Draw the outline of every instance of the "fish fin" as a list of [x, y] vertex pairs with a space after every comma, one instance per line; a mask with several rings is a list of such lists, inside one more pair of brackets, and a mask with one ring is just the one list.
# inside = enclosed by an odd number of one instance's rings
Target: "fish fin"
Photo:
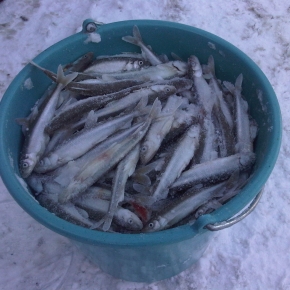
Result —
[[158, 57], [162, 63], [166, 63], [170, 61], [169, 60], [166, 54], [161, 54], [163, 55], [159, 55]]
[[133, 180], [139, 184], [147, 186], [150, 186], [151, 184], [151, 179], [145, 174], [140, 174], [136, 173], [138, 174], [134, 174], [132, 177]]
[[105, 214], [105, 216], [98, 221], [94, 223], [94, 225], [89, 229], [96, 229], [100, 230], [107, 231], [110, 229], [113, 218], [113, 216], [108, 214], [109, 213]]
[[16, 118], [15, 120], [18, 124], [22, 126], [22, 132], [25, 136], [29, 130], [29, 123], [30, 123], [28, 118]]
[[136, 169], [134, 174], [133, 175], [133, 176], [138, 175], [144, 175], [149, 173], [154, 170], [157, 171], [159, 171], [160, 164], [163, 164], [164, 160], [164, 159], [161, 158], [144, 166], [142, 166]]
[[224, 81], [223, 84], [230, 93], [234, 94], [235, 86], [231, 83], [227, 81]]
[[133, 111], [136, 112], [137, 112], [138, 116], [141, 113], [143, 113], [145, 109], [145, 113], [146, 111], [146, 107], [148, 103], [148, 96], [146, 95], [147, 96], [143, 96], [137, 104]]
[[105, 218], [105, 216], [98, 221], [94, 223], [94, 225], [89, 229], [100, 229], [100, 227], [104, 224]]
[[79, 214], [83, 217], [87, 219], [89, 218], [89, 215], [87, 211], [83, 209], [76, 206], [75, 207], [75, 208]]
[[129, 43], [139, 46], [139, 44], [138, 40], [137, 40], [132, 36], [125, 36], [121, 38], [123, 39], [122, 40]]
[[58, 66], [56, 82], [59, 83], [60, 83], [64, 86], [65, 86], [75, 79], [77, 77], [78, 73], [76, 72], [71, 73], [65, 76], [61, 65]]
[[206, 75], [210, 75], [215, 76], [215, 66], [214, 59], [212, 55], [210, 55], [208, 59], [208, 64], [206, 65], [201, 66], [203, 67], [203, 73]]
[[133, 27], [133, 35], [136, 40], [140, 43], [141, 42], [143, 42], [142, 39], [140, 32], [137, 26], [135, 24]]
[[147, 186], [137, 183], [133, 183], [132, 187], [133, 187], [134, 190], [147, 196], [151, 195], [150, 194], [149, 186], [148, 188]]
[[87, 116], [87, 119], [86, 117], [84, 128], [87, 129], [91, 128], [95, 126], [96, 126], [98, 118], [97, 115], [94, 110], [91, 110]]
[[162, 109], [162, 105], [160, 100], [157, 97], [152, 105], [151, 109], [149, 113], [149, 119], [152, 119], [150, 120], [157, 118], [159, 116]]
[[237, 78], [235, 84], [235, 88], [239, 91], [241, 91], [242, 88], [241, 88], [243, 80], [243, 74], [240, 74]]
[[142, 38], [139, 30], [137, 26], [135, 25], [133, 28], [133, 36], [126, 36], [122, 37], [122, 41], [123, 39], [124, 41], [135, 45], [140, 46], [140, 43], [142, 43]]
[[179, 56], [173, 52], [171, 52], [171, 55], [174, 60], [184, 61], [183, 60], [180, 56]]
[[108, 231], [111, 226], [111, 225], [113, 218], [113, 214], [111, 214], [107, 213], [103, 219], [104, 219], [103, 228], [102, 226], [103, 231]]

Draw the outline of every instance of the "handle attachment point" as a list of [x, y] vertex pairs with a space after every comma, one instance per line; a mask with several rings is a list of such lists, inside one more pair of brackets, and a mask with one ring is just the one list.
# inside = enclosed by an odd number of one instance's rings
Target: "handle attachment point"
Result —
[[82, 28], [83, 26], [83, 32], [86, 33], [92, 33], [97, 31], [98, 27], [102, 26], [103, 24], [104, 26], [104, 23], [96, 21], [92, 19], [86, 19], [83, 23]]
[[226, 221], [224, 221], [212, 224], [208, 224], [204, 227], [207, 229], [211, 231], [216, 231], [224, 229], [229, 227], [235, 224], [243, 219], [251, 213], [256, 207], [258, 203], [259, 202], [263, 192], [264, 187], [257, 195], [248, 207], [240, 214]]

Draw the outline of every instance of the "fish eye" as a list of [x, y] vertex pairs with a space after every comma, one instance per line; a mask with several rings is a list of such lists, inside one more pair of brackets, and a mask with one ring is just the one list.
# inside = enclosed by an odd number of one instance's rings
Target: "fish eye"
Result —
[[170, 92], [170, 89], [168, 88], [166, 88], [166, 92]]
[[152, 222], [148, 224], [149, 229], [150, 228], [153, 228], [154, 227], [154, 223]]
[[28, 162], [23, 162], [22, 164], [22, 168], [28, 168], [29, 165]]
[[143, 65], [143, 61], [140, 60], [138, 64], [141, 65]]
[[145, 145], [143, 146], [142, 146], [141, 150], [142, 152], [146, 152], [147, 150], [147, 146]]
[[131, 217], [129, 220], [128, 218], [128, 223], [131, 224], [133, 223], [133, 219]]

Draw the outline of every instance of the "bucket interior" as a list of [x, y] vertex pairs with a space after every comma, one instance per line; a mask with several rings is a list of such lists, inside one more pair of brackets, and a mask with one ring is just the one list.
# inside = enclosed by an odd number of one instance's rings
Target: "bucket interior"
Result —
[[[81, 242], [93, 244], [118, 245], [128, 246], [155, 243], [170, 243], [190, 238], [203, 229], [204, 225], [228, 219], [241, 210], [256, 196], [267, 180], [276, 162], [281, 142], [281, 116], [279, 106], [274, 92], [268, 80], [255, 63], [239, 50], [229, 43], [216, 36], [196, 28], [180, 24], [161, 21], [138, 20], [113, 23], [100, 26], [97, 31], [101, 36], [101, 43], [86, 42], [88, 34], [81, 32], [69, 37], [47, 49], [33, 60], [38, 64], [55, 72], [59, 64], [66, 64], [75, 60], [87, 52], [92, 51], [97, 55], [112, 55], [124, 52], [140, 52], [139, 48], [121, 40], [124, 35], [132, 35], [133, 25], [137, 25], [146, 44], [150, 44], [157, 54], [166, 54], [169, 58], [172, 51], [186, 61], [189, 56], [193, 54], [199, 58], [201, 63], [206, 63], [210, 54], [214, 56], [216, 74], [219, 79], [234, 82], [239, 74], [243, 73], [244, 78], [242, 88], [242, 92], [249, 105], [249, 113], [258, 123], [259, 130], [254, 145], [254, 150], [256, 154], [256, 161], [250, 181], [237, 196], [212, 214], [202, 216], [194, 226], [184, 226], [156, 233], [136, 234], [115, 234], [94, 231], [74, 225], [59, 218], [42, 208], [32, 196], [25, 182], [20, 177], [18, 166], [20, 152], [23, 142], [23, 138], [20, 126], [16, 123], [15, 119], [25, 117], [29, 114], [31, 108], [42, 95], [51, 83], [50, 79], [36, 68], [29, 64], [17, 75], [7, 90], [0, 104], [0, 140], [1, 176], [10, 193], [20, 205], [32, 216], [44, 225], [61, 234]], [[33, 88], [29, 90], [23, 85], [28, 78], [32, 80]]]

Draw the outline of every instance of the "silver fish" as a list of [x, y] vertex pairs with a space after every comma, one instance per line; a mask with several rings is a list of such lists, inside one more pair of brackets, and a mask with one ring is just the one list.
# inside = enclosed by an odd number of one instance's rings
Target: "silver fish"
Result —
[[122, 37], [122, 40], [131, 43], [140, 47], [142, 51], [142, 54], [144, 54], [150, 63], [155, 66], [156, 65], [161, 64], [162, 62], [158, 57], [157, 55], [153, 53], [151, 49], [146, 46], [143, 41], [139, 30], [137, 26], [134, 26], [133, 29], [133, 36], [126, 36]]
[[[76, 205], [81, 208], [87, 211], [91, 219], [99, 221], [104, 214], [108, 212], [110, 202], [106, 200], [99, 199], [91, 195], [85, 195], [75, 201]], [[143, 228], [143, 224], [137, 215], [127, 209], [121, 208], [123, 207], [118, 206], [115, 213], [113, 218], [116, 223], [130, 230], [137, 231], [141, 230]], [[91, 227], [92, 229], [99, 228], [98, 223]]]
[[248, 104], [242, 97], [241, 93], [242, 87], [241, 89], [243, 79], [243, 75], [241, 73], [236, 80], [235, 86], [225, 81], [224, 84], [231, 92], [234, 96], [235, 100], [235, 113], [236, 135], [237, 141], [236, 148], [236, 152], [253, 152], [253, 145], [250, 134], [250, 124], [249, 117], [247, 112], [248, 108]]
[[46, 130], [50, 134], [56, 130], [64, 126], [88, 112], [92, 110], [100, 109], [104, 107], [113, 101], [122, 100], [118, 103], [122, 106], [116, 107], [118, 106], [105, 109], [103, 111], [99, 111], [98, 116], [105, 116], [111, 113], [119, 112], [130, 103], [133, 105], [139, 101], [144, 95], [148, 95], [149, 99], [149, 102], [153, 102], [157, 96], [162, 99], [167, 97], [175, 93], [176, 91], [175, 87], [168, 85], [155, 85], [151, 84], [144, 87], [138, 87], [131, 92], [130, 90], [124, 90], [119, 92], [101, 96], [92, 97], [79, 101], [68, 106], [51, 120], [50, 124], [47, 125]]
[[36, 118], [32, 127], [25, 139], [25, 143], [23, 149], [20, 160], [20, 169], [22, 177], [25, 178], [29, 176], [42, 155], [49, 140], [49, 137], [45, 131], [45, 127], [51, 120], [54, 114], [58, 101], [59, 95], [61, 90], [77, 76], [77, 73], [73, 73], [66, 76], [64, 76], [63, 71], [61, 66], [59, 66], [57, 76], [57, 85], [55, 89], [52, 94], [47, 97], [45, 101], [43, 101], [42, 105], [39, 111], [38, 117]]
[[58, 202], [58, 198], [57, 194], [53, 194], [41, 193], [37, 198], [40, 204], [41, 205], [59, 217], [65, 220], [73, 223], [87, 228], [91, 228], [94, 227], [95, 223], [84, 216], [84, 214], [77, 209], [74, 204], [69, 203], [65, 204], [61, 204]]
[[[136, 85], [140, 84], [144, 81], [136, 79], [132, 78], [133, 79], [122, 79], [120, 80], [116, 79], [107, 81], [100, 79], [91, 80], [93, 81], [93, 83], [79, 82], [74, 81], [69, 83], [66, 87], [70, 91], [78, 93], [85, 96], [99, 95], [103, 95], [112, 93]], [[57, 76], [56, 74], [42, 67], [31, 61], [30, 62], [31, 64], [38, 68], [46, 74], [51, 79], [56, 82]]]
[[119, 72], [130, 71], [139, 70], [146, 67], [150, 66], [150, 63], [144, 59], [140, 59], [139, 57], [134, 57], [123, 55], [121, 56], [110, 56], [106, 57], [98, 58], [83, 72], [88, 73], [98, 73], [102, 74]]
[[108, 122], [104, 122], [99, 125], [92, 128], [82, 130], [78, 134], [74, 134], [72, 138], [70, 138], [66, 141], [57, 146], [54, 150], [47, 155], [42, 157], [42, 158], [36, 166], [35, 171], [39, 173], [44, 173], [48, 171], [52, 170], [64, 164], [81, 156], [102, 141], [125, 125], [127, 123], [132, 121], [135, 114], [133, 113], [128, 115], [120, 117]]
[[121, 73], [112, 73], [108, 75], [103, 74], [102, 78], [107, 77], [117, 80], [121, 81], [122, 80], [131, 80], [133, 79], [137, 81], [147, 81], [164, 80], [180, 76], [184, 76], [187, 71], [187, 65], [185, 62], [177, 61], [170, 61], [166, 63], [162, 63], [155, 66], [151, 66], [138, 71], [128, 71]]
[[204, 73], [208, 75], [209, 77], [209, 85], [213, 93], [215, 93], [217, 98], [218, 104], [227, 122], [231, 129], [233, 128], [233, 117], [229, 107], [223, 96], [221, 83], [219, 81], [216, 77], [215, 74], [215, 67], [214, 60], [212, 56], [211, 55], [208, 59], [208, 64], [205, 66], [203, 68]]
[[144, 226], [143, 232], [153, 232], [163, 230], [168, 228], [180, 221], [188, 215], [193, 212], [203, 204], [217, 195], [220, 195], [219, 191], [222, 189], [224, 184], [219, 184], [206, 189], [205, 189], [189, 194], [185, 194], [181, 197], [175, 200], [172, 204], [168, 206], [158, 214], [148, 221], [147, 225]]
[[178, 143], [173, 153], [168, 162], [165, 162], [159, 178], [150, 189], [151, 194], [156, 200], [165, 199], [168, 194], [169, 188], [174, 181], [178, 178], [184, 169], [188, 164], [194, 155], [195, 150], [198, 146], [199, 141], [200, 127], [199, 125], [192, 125], [186, 132]]
[[63, 68], [64, 71], [77, 72], [81, 72], [87, 69], [91, 64], [93, 62], [94, 54], [93, 52], [88, 52], [75, 61], [71, 63], [65, 65]]
[[242, 172], [250, 169], [253, 164], [255, 160], [255, 154], [251, 152], [245, 153], [238, 153], [234, 155], [229, 156], [198, 164], [187, 170], [183, 172], [177, 180], [171, 185], [170, 189], [179, 191], [193, 186], [200, 183], [211, 183], [221, 181], [227, 179], [234, 171], [239, 170]]
[[199, 61], [197, 57], [193, 55], [188, 59], [188, 74], [190, 78], [194, 81], [194, 86], [195, 90], [198, 95], [199, 101], [203, 107], [206, 113], [207, 114], [211, 114], [213, 105], [216, 101], [208, 84], [204, 78], [202, 74], [202, 69]]
[[106, 231], [110, 228], [112, 221], [117, 209], [119, 203], [124, 200], [125, 190], [125, 185], [129, 177], [133, 174], [138, 161], [139, 157], [140, 144], [138, 144], [123, 158], [125, 159], [121, 160], [117, 167], [115, 175], [113, 179], [112, 194], [108, 211], [99, 224], [99, 227], [103, 222], [103, 230]]
[[[84, 158], [86, 161], [85, 166], [81, 167], [77, 173], [73, 176], [71, 181], [61, 194], [60, 193], [59, 200], [62, 204], [63, 203], [67, 202], [80, 194], [99, 179], [103, 174], [107, 172], [126, 156], [130, 150], [136, 146], [145, 135], [150, 125], [152, 120], [156, 115], [156, 110], [158, 109], [160, 101], [156, 100], [153, 105], [150, 114], [147, 119], [147, 120], [140, 124], [134, 132], [128, 137], [118, 143], [114, 143], [108, 148], [101, 153], [88, 160], [86, 156]], [[91, 157], [91, 154], [87, 155]]]
[[164, 107], [155, 122], [153, 122], [148, 131], [141, 145], [140, 158], [142, 164], [148, 163], [153, 157], [159, 148], [164, 138], [171, 128], [174, 120], [174, 116], [175, 112], [182, 103], [182, 97], [172, 96], [168, 98], [168, 99]]

